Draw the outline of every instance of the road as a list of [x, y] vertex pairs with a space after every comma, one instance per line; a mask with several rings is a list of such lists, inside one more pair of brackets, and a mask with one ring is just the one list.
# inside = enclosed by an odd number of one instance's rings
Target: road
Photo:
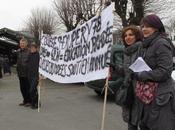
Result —
[[[103, 98], [97, 96], [91, 89], [87, 88], [82, 84], [61, 84], [57, 83], [47, 80], [42, 81], [41, 90], [41, 107], [40, 112], [27, 107], [17, 105], [22, 101], [21, 93], [20, 95], [19, 85], [17, 77], [14, 72], [11, 76], [7, 75], [4, 76], [3, 79], [0, 79], [0, 130], [100, 130], [101, 128], [102, 113], [103, 103]], [[123, 122], [121, 116], [121, 108], [115, 105], [113, 99], [108, 98], [106, 111], [105, 126], [105, 130], [126, 130], [126, 123]]]

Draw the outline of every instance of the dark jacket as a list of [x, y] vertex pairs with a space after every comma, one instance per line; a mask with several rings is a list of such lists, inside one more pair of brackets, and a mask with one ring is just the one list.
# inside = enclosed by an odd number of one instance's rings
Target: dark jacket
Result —
[[37, 52], [33, 53], [30, 53], [29, 56], [27, 64], [28, 70], [28, 77], [38, 78], [39, 76], [38, 67], [39, 69], [39, 53]]
[[[126, 47], [124, 50], [124, 58], [123, 67], [124, 71], [123, 69], [124, 75], [124, 86], [129, 87], [133, 87], [132, 89], [134, 90], [135, 85], [135, 81], [133, 79], [132, 81], [131, 73], [132, 73], [130, 69], [129, 68], [130, 65], [137, 59], [138, 55], [138, 51], [142, 43], [143, 42], [139, 41], [131, 45]], [[123, 112], [122, 114], [124, 121], [129, 122], [134, 125], [138, 125], [139, 118], [138, 115], [138, 107], [137, 102], [135, 98], [135, 96], [133, 100], [134, 100], [134, 101], [131, 107], [130, 108], [124, 107], [123, 108]], [[133, 94], [134, 95], [134, 91], [131, 91]]]
[[28, 74], [27, 69], [27, 63], [29, 54], [29, 50], [27, 49], [22, 49], [24, 50], [19, 50], [17, 53], [17, 72], [19, 77], [27, 77], [27, 72]]
[[173, 81], [171, 77], [171, 74], [173, 70], [172, 48], [168, 41], [162, 37], [161, 36], [158, 32], [154, 33], [154, 34], [143, 41], [143, 46], [141, 50], [142, 56], [145, 61], [152, 70], [147, 72], [145, 71], [138, 74], [138, 80], [143, 81], [149, 81], [158, 82], [159, 86], [156, 92], [156, 96], [152, 103], [147, 105], [143, 104], [142, 103], [143, 106], [141, 110], [143, 115], [142, 122], [148, 126], [150, 128], [156, 130], [175, 130], [175, 110], [173, 106], [173, 105], [175, 101], [174, 96], [175, 98], [173, 85], [174, 85]]

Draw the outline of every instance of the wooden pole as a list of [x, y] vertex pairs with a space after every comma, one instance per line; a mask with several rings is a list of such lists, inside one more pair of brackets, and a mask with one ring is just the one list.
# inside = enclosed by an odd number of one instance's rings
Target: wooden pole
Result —
[[[107, 96], [109, 85], [109, 70], [108, 73], [108, 77], [106, 78], [106, 82], [104, 87], [105, 87], [104, 101], [103, 107], [102, 118], [101, 126], [101, 130], [104, 130], [105, 117], [106, 113], [106, 106], [107, 100]], [[106, 2], [106, 0], [103, 0], [103, 6]]]
[[42, 81], [43, 80], [39, 79], [38, 88], [38, 112], [40, 112], [40, 106], [41, 94], [41, 83]]
[[105, 91], [104, 98], [104, 102], [103, 106], [102, 119], [101, 126], [101, 130], [104, 130], [104, 125], [106, 112], [106, 108], [107, 96], [109, 85], [109, 71], [108, 73], [108, 77], [106, 78], [106, 82], [104, 88], [105, 86], [105, 90], [104, 93]]
[[[106, 106], [107, 100], [107, 96], [109, 85], [109, 76], [110, 72], [108, 69], [108, 77], [106, 78], [106, 82], [104, 87], [105, 87], [104, 101], [103, 108], [102, 117], [101, 130], [104, 130], [105, 117], [106, 113]], [[103, 0], [103, 5], [105, 5], [106, 1], [107, 0]]]

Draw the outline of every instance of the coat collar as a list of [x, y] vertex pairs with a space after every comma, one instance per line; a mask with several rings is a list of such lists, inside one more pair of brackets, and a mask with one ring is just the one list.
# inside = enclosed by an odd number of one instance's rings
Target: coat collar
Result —
[[156, 32], [154, 33], [150, 36], [146, 38], [143, 39], [143, 48], [147, 48], [151, 45], [153, 44], [153, 40], [157, 38], [160, 34], [159, 32]]
[[141, 41], [139, 41], [135, 43], [129, 46], [128, 46], [124, 49], [124, 53], [127, 55], [131, 55], [132, 54], [138, 50], [139, 45], [141, 45]]

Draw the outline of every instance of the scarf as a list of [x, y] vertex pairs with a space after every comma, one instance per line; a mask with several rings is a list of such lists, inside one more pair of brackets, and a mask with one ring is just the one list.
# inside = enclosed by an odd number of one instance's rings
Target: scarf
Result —
[[124, 53], [129, 56], [133, 54], [134, 52], [138, 51], [139, 45], [141, 45], [141, 42], [139, 41], [135, 43], [129, 46], [128, 46], [124, 49]]
[[158, 38], [156, 37], [160, 36], [160, 33], [159, 32], [155, 32], [150, 36], [148, 37], [143, 39], [143, 48], [147, 48], [153, 44], [154, 42], [152, 41]]

